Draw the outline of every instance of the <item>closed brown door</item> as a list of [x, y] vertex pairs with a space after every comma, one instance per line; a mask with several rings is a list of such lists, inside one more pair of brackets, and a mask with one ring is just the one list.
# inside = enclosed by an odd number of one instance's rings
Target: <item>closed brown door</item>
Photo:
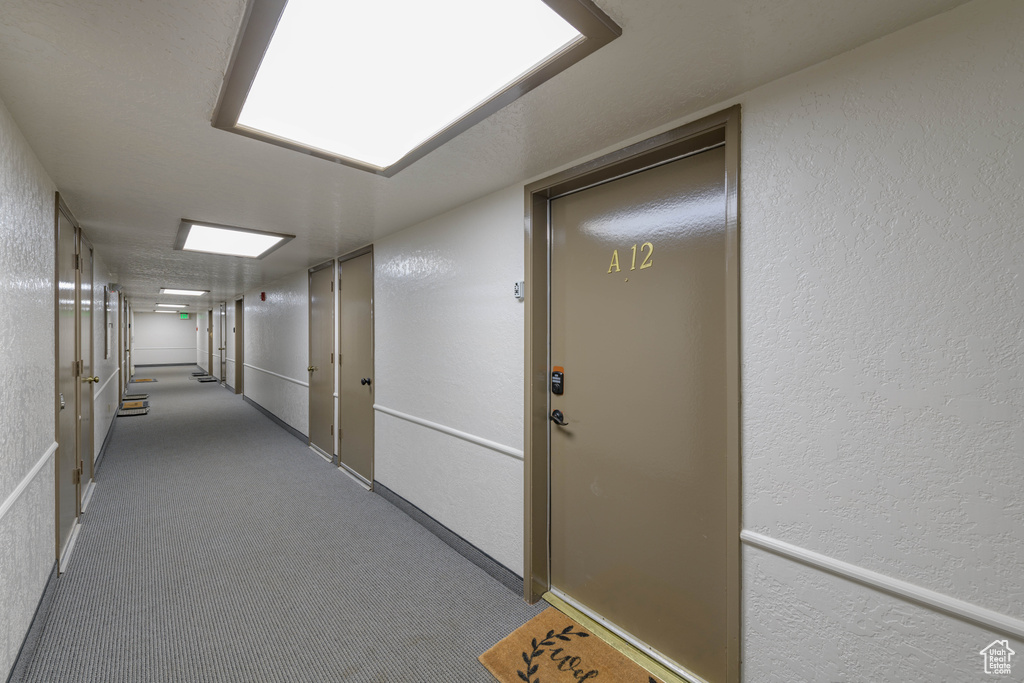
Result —
[[244, 299], [239, 299], [234, 302], [235, 308], [235, 346], [234, 350], [235, 356], [235, 365], [234, 388], [236, 394], [241, 394], [244, 390], [243, 382], [244, 372]]
[[335, 386], [334, 359], [334, 264], [331, 262], [309, 272], [309, 365], [307, 369], [309, 378], [309, 443], [325, 455], [334, 458], [334, 392]]
[[[79, 286], [77, 291], [80, 364], [81, 375], [79, 379], [80, 400], [79, 405], [79, 459], [78, 466], [86, 483], [94, 478], [94, 438], [93, 434], [94, 388], [99, 380], [93, 373], [93, 249], [79, 230]], [[79, 495], [85, 494], [84, 486]]]
[[341, 465], [369, 485], [373, 482], [374, 424], [373, 398], [374, 394], [373, 349], [372, 252], [343, 261], [340, 265], [339, 290], [339, 324], [341, 362], [339, 375], [340, 417], [339, 461]]
[[214, 365], [214, 312], [212, 308], [207, 311], [207, 328], [206, 332], [207, 340], [207, 371], [210, 376], [215, 376], [216, 372]]
[[218, 347], [220, 355], [220, 382], [227, 382], [227, 303], [221, 303], [219, 320], [220, 322], [220, 339]]
[[551, 200], [551, 364], [562, 376], [562, 394], [551, 394], [550, 405], [560, 423], [551, 425], [550, 562], [552, 590], [602, 617], [683, 668], [710, 681], [727, 680], [726, 291], [725, 166], [721, 147]]
[[77, 387], [78, 377], [76, 342], [76, 240], [74, 226], [62, 210], [57, 211], [57, 302], [56, 306], [57, 326], [56, 354], [57, 358], [57, 410], [58, 420], [57, 437], [58, 445], [56, 470], [57, 552], [59, 558], [64, 551], [77, 519], [80, 499], [76, 472], [78, 460], [77, 449], [78, 423]]

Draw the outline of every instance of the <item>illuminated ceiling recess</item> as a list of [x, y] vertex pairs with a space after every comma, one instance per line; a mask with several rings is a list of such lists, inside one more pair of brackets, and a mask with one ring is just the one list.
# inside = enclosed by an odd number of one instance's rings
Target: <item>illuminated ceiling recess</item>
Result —
[[212, 124], [216, 127], [388, 177], [422, 157], [620, 35], [622, 30], [589, 0], [304, 0], [250, 0]]
[[194, 221], [183, 219], [180, 224], [174, 248], [178, 250], [261, 259], [295, 237], [292, 235], [274, 233], [218, 224]]

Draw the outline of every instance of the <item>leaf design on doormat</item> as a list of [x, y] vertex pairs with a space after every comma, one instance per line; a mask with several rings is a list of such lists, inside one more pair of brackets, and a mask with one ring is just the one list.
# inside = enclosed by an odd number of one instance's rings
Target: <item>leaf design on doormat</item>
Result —
[[527, 683], [541, 683], [540, 678], [531, 678], [538, 670], [539, 664], [534, 664], [534, 659], [545, 652], [543, 648], [555, 644], [555, 639], [563, 641], [570, 641], [573, 636], [584, 638], [589, 637], [589, 633], [581, 632], [573, 632], [573, 625], [571, 624], [558, 633], [550, 629], [540, 642], [535, 638], [531, 640], [532, 651], [528, 656], [526, 651], [522, 652], [522, 657], [526, 666], [525, 671], [517, 670], [518, 677]]

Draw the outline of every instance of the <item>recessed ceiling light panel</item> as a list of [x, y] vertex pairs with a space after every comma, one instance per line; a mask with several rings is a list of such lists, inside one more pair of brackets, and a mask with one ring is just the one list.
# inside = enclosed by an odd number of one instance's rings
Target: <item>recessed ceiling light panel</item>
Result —
[[294, 236], [223, 225], [186, 220], [182, 220], [179, 229], [174, 249], [260, 259], [294, 238]]
[[166, 308], [173, 308], [177, 309], [184, 308], [187, 306], [183, 305], [175, 304], [157, 303], [156, 306]]
[[621, 30], [589, 0], [377, 0], [253, 0], [250, 17], [239, 39], [213, 123], [219, 127], [386, 176], [390, 176], [621, 34]]
[[192, 290], [168, 288], [161, 288], [159, 294], [192, 296], [200, 296], [209, 293], [209, 290]]

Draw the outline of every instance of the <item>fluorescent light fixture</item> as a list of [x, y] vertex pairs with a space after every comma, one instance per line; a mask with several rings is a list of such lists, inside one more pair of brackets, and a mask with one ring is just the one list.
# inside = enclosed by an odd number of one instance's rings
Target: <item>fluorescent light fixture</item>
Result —
[[200, 296], [209, 293], [209, 290], [192, 290], [184, 289], [162, 288], [159, 290], [160, 294], [191, 296]]
[[177, 312], [178, 311], [166, 310], [155, 310], [152, 312], [159, 313], [169, 313], [176, 314]]
[[621, 29], [589, 0], [375, 0], [252, 0], [252, 11], [240, 37], [214, 119], [214, 126], [387, 176], [393, 174], [490, 115], [621, 34]]
[[174, 249], [214, 254], [261, 259], [295, 237], [294, 236], [210, 223], [204, 223], [183, 219], [180, 225]]
[[160, 303], [155, 304], [157, 307], [172, 308], [178, 309], [182, 308], [186, 308], [186, 305], [172, 304]]

